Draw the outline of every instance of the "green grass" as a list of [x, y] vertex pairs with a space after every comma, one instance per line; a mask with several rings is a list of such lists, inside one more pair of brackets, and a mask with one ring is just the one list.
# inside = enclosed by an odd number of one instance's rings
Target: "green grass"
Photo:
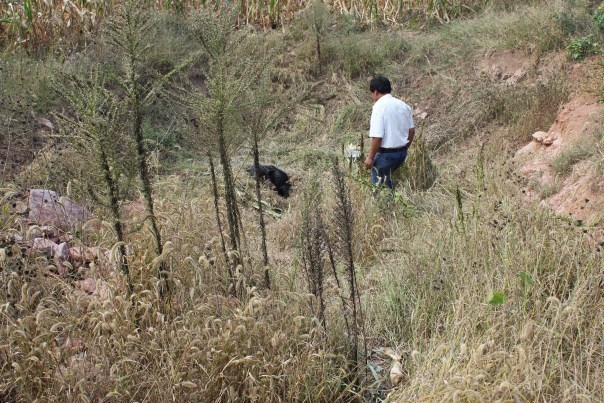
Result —
[[566, 176], [571, 172], [573, 166], [579, 162], [587, 159], [594, 154], [593, 146], [590, 142], [578, 140], [569, 147], [561, 151], [552, 159], [551, 164], [552, 169], [557, 175]]

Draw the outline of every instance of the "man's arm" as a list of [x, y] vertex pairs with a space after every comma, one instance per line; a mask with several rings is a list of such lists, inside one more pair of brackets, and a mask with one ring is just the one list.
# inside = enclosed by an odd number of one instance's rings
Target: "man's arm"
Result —
[[407, 146], [408, 148], [411, 144], [414, 138], [415, 134], [415, 128], [410, 128], [408, 134], [408, 141]]
[[373, 166], [374, 161], [375, 157], [380, 147], [382, 142], [382, 138], [376, 137], [372, 137], [371, 139], [371, 143], [369, 153], [364, 163], [366, 169], [371, 169]]

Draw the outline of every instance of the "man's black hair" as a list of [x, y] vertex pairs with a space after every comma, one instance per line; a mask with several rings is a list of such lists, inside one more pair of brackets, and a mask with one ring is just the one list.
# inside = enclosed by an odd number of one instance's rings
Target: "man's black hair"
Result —
[[370, 82], [370, 92], [378, 91], [378, 93], [383, 94], [390, 94], [392, 89], [391, 88], [391, 84], [389, 80], [385, 77], [381, 76], [375, 76]]

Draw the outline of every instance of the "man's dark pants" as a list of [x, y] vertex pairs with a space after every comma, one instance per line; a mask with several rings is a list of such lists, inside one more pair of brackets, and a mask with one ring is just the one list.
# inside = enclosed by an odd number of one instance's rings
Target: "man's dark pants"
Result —
[[380, 152], [376, 154], [371, 172], [372, 172], [372, 180], [374, 184], [384, 184], [394, 191], [394, 185], [392, 181], [392, 173], [403, 164], [407, 156], [407, 149], [399, 151], [395, 152], [382, 153]]

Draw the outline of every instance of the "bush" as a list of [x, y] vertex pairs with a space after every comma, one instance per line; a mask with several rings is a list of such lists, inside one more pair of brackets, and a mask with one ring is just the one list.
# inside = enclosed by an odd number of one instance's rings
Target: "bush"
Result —
[[593, 16], [594, 20], [600, 29], [600, 30], [604, 30], [604, 1], [594, 12]]
[[567, 46], [570, 56], [573, 60], [581, 60], [590, 55], [596, 54], [599, 52], [600, 46], [593, 35], [589, 35], [579, 38], [575, 39]]

